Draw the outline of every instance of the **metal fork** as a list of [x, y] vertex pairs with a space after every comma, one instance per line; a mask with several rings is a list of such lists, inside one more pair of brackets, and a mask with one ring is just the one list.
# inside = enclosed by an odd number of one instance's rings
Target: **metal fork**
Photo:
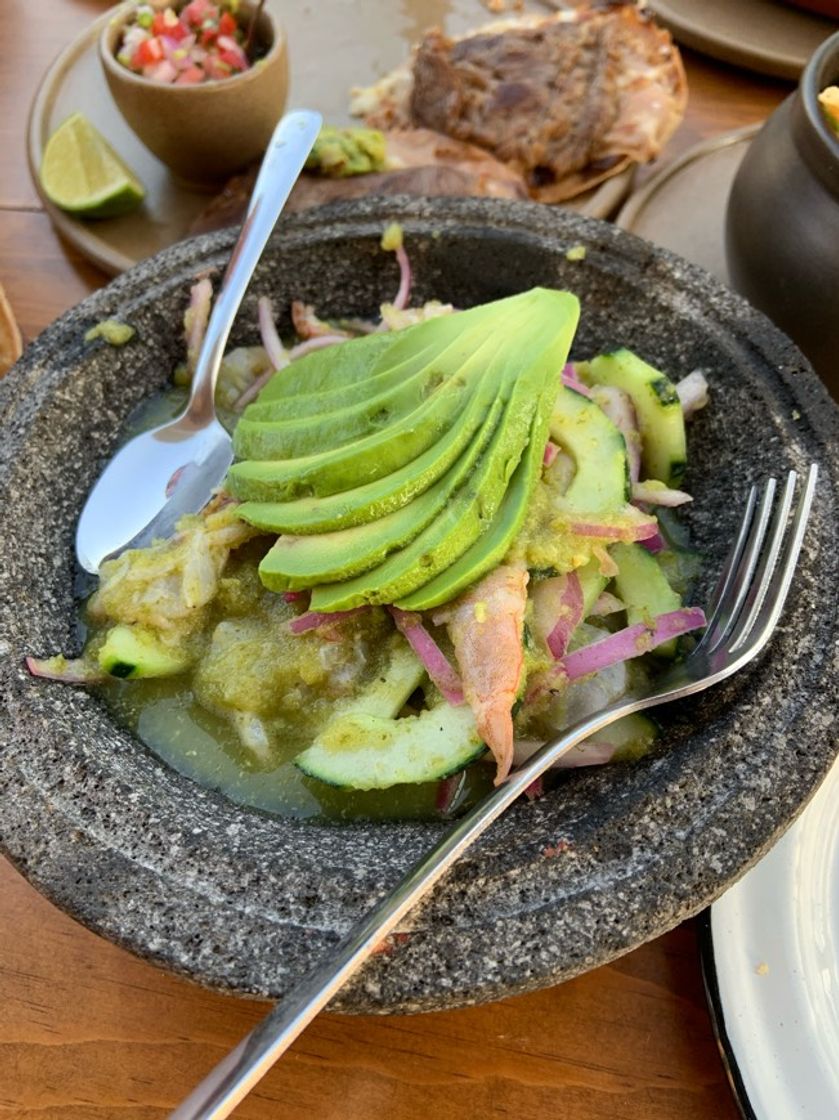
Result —
[[275, 1009], [215, 1068], [171, 1115], [172, 1120], [216, 1120], [228, 1116], [318, 1013], [358, 969], [376, 947], [470, 845], [538, 777], [568, 750], [622, 716], [699, 692], [727, 678], [756, 657], [767, 644], [778, 622], [794, 573], [812, 503], [817, 475], [816, 464], [811, 466], [790, 523], [790, 513], [798, 480], [795, 472], [790, 472], [778, 501], [776, 480], [770, 479], [761, 492], [751, 489], [742, 523], [710, 603], [704, 636], [687, 658], [653, 681], [646, 693], [626, 697], [558, 734], [458, 821], [388, 895], [350, 930], [334, 952], [285, 995]]

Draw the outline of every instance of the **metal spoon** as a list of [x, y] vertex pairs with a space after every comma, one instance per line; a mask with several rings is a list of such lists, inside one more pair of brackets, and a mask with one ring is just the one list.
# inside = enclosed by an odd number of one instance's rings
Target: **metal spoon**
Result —
[[233, 459], [231, 438], [215, 417], [214, 390], [228, 335], [246, 289], [270, 235], [319, 132], [323, 118], [316, 112], [304, 110], [288, 113], [280, 120], [268, 145], [243, 224], [212, 311], [196, 365], [189, 400], [183, 413], [176, 420], [137, 436], [116, 453], [89, 494], [77, 526], [76, 551], [80, 566], [95, 575], [102, 561], [129, 547], [140, 547], [171, 534], [179, 517], [202, 509], [224, 477]]

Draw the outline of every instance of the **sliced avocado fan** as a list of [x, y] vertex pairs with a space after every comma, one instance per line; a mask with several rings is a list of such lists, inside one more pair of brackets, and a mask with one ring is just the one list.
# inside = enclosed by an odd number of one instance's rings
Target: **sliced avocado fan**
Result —
[[240, 500], [239, 515], [257, 527], [283, 534], [262, 561], [259, 576], [272, 590], [312, 589], [312, 610], [341, 611], [367, 603], [397, 603], [411, 610], [444, 603], [502, 559], [521, 526], [541, 465], [554, 401], [579, 315], [579, 303], [571, 293], [538, 289], [428, 321], [387, 336], [370, 336], [316, 352], [276, 375], [242, 417], [233, 441], [239, 461], [228, 474], [227, 489]]

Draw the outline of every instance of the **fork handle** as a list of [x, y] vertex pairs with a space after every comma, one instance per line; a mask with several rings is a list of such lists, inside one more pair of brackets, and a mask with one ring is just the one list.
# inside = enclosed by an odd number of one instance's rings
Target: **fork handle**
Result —
[[266, 1018], [231, 1051], [172, 1113], [170, 1120], [218, 1120], [229, 1115], [305, 1028], [360, 967], [375, 948], [483, 832], [539, 776], [575, 745], [620, 717], [646, 706], [650, 698], [624, 698], [613, 706], [581, 721], [552, 739], [460, 819], [372, 910], [352, 928], [331, 954], [298, 983], [282, 999]]

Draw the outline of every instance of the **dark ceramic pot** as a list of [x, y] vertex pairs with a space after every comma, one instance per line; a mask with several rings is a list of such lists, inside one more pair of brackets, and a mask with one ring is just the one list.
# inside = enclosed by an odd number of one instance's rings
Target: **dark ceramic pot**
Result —
[[839, 398], [839, 192], [839, 138], [822, 117], [817, 98], [818, 91], [839, 81], [839, 32], [826, 41], [812, 57], [801, 78], [799, 89], [778, 108], [752, 143], [740, 167], [729, 198], [726, 227], [726, 253], [733, 285], [793, 338], [812, 362], [834, 396]]
[[[702, 366], [711, 385], [711, 405], [691, 424], [689, 485], [695, 499], [685, 516], [706, 563], [695, 600], [706, 602], [752, 481], [818, 460], [821, 473], [808, 539], [782, 624], [764, 658], [714, 689], [670, 707], [656, 751], [638, 762], [572, 772], [544, 799], [516, 804], [458, 863], [391, 953], [378, 954], [340, 997], [339, 1009], [357, 1011], [419, 1010], [472, 1003], [557, 982], [615, 957], [706, 906], [772, 844], [809, 798], [834, 760], [839, 709], [835, 664], [839, 609], [835, 588], [839, 533], [839, 413], [799, 352], [764, 316], [701, 270], [614, 227], [546, 206], [495, 199], [367, 199], [285, 218], [261, 261], [233, 333], [233, 346], [256, 341], [256, 296], [266, 293], [285, 314], [293, 297], [312, 302], [323, 315], [371, 315], [398, 285], [397, 265], [379, 246], [382, 229], [400, 220], [414, 267], [416, 301], [434, 297], [465, 307], [539, 284], [576, 290], [583, 308], [575, 358], [624, 343], [677, 376]], [[50, 326], [0, 385], [0, 491], [3, 513], [0, 570], [0, 846], [45, 895], [95, 930], [153, 961], [218, 988], [281, 996], [440, 835], [441, 822], [321, 824], [272, 817], [237, 804], [176, 774], [116, 723], [96, 694], [28, 676], [23, 658], [73, 648], [78, 633], [72, 544], [80, 507], [134, 406], [164, 383], [183, 354], [182, 316], [195, 275], [223, 268], [234, 242], [234, 230], [182, 243], [132, 269]], [[109, 316], [131, 323], [138, 334], [122, 349], [83, 341], [88, 327]], [[567, 250], [584, 245], [585, 260], [568, 260]]]

